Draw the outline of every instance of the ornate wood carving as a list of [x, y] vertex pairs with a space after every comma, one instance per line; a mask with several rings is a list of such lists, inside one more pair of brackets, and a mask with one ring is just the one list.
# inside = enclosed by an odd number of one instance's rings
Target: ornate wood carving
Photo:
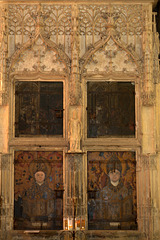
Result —
[[[155, 90], [154, 83], [158, 83], [158, 37], [155, 28], [155, 22], [152, 30], [151, 15], [152, 11], [150, 3], [135, 4], [131, 2], [129, 4], [111, 3], [101, 0], [102, 4], [98, 3], [94, 1], [95, 4], [87, 2], [84, 4], [76, 1], [71, 5], [73, 1], [57, 3], [57, 1], [44, 2], [38, 3], [38, 1], [33, 4], [29, 1], [18, 3], [14, 1], [10, 4], [0, 4], [0, 80], [0, 104], [9, 104], [9, 98], [13, 106], [13, 101], [10, 95], [10, 88], [13, 75], [16, 79], [31, 80], [36, 79], [56, 80], [58, 79], [65, 80], [66, 84], [65, 96], [69, 103], [66, 108], [68, 118], [65, 127], [71, 131], [67, 139], [63, 139], [59, 146], [60, 140], [52, 142], [52, 140], [47, 140], [43, 146], [50, 146], [54, 148], [67, 146], [67, 140], [69, 140], [70, 153], [66, 154], [65, 165], [65, 191], [64, 216], [73, 216], [73, 199], [77, 199], [77, 214], [86, 218], [87, 214], [86, 191], [86, 167], [81, 153], [82, 149], [81, 142], [83, 138], [82, 129], [84, 128], [81, 113], [84, 106], [82, 96], [83, 90], [85, 93], [85, 81], [81, 82], [81, 78], [89, 80], [97, 79], [110, 80], [119, 80], [131, 79], [134, 81], [137, 76], [137, 88], [136, 93], [141, 91], [140, 98], [142, 95], [142, 106], [150, 107], [154, 105], [155, 101]], [[157, 170], [157, 164], [155, 156], [144, 155], [137, 159], [137, 163], [138, 219], [139, 229], [148, 235], [151, 230], [151, 211], [152, 209], [150, 191], [152, 187], [149, 182], [151, 178], [150, 173]], [[13, 170], [9, 159], [9, 155], [3, 155], [2, 160], [3, 180], [2, 184], [3, 188], [3, 201], [2, 220], [3, 224], [2, 229], [6, 230], [11, 230], [13, 217], [12, 191], [11, 178], [7, 186], [8, 180], [7, 176], [13, 175]], [[137, 150], [142, 146], [141, 137], [138, 136], [134, 139], [106, 140], [101, 138], [100, 140], [87, 142], [87, 140], [83, 142], [84, 149], [103, 149], [116, 147]], [[21, 141], [12, 139], [12, 148], [25, 148], [30, 146], [34, 147], [39, 145], [39, 142], [44, 142], [44, 139], [39, 140], [29, 139]], [[126, 234], [122, 232], [120, 236], [116, 233], [96, 233], [93, 237], [102, 238], [112, 238], [116, 237], [125, 238]], [[56, 236], [47, 237], [55, 239], [61, 238], [67, 239], [71, 238], [71, 234], [64, 236]], [[138, 233], [127, 233], [128, 238], [139, 238]], [[12, 239], [26, 239], [27, 237], [20, 234], [14, 235]], [[136, 114], [141, 116], [141, 105], [137, 105]], [[84, 234], [77, 233], [77, 239], [85, 239]], [[87, 239], [93, 239], [92, 234], [87, 233]], [[137, 127], [141, 126], [141, 122], [137, 122]], [[41, 236], [41, 239], [46, 239], [46, 236]], [[33, 239], [40, 238], [32, 235]], [[13, 125], [9, 127], [13, 129]]]
[[9, 4], [8, 10], [9, 16], [9, 34], [15, 43], [15, 48], [18, 43], [23, 44], [35, 36], [37, 29], [39, 23], [43, 25], [44, 32], [47, 38], [51, 39], [58, 46], [64, 48], [66, 53], [70, 56], [71, 48], [70, 36], [71, 34], [71, 5], [65, 5], [43, 4], [45, 3], [39, 4], [38, 3], [33, 5], [25, 4], [19, 4], [17, 5], [13, 4]]
[[146, 9], [144, 9], [145, 19], [145, 25], [143, 33], [143, 52], [144, 58], [143, 67], [142, 82], [143, 80], [142, 91], [142, 101], [143, 105], [149, 106], [154, 104], [154, 92], [153, 77], [152, 52], [152, 36], [153, 38], [152, 29], [152, 23], [150, 20], [150, 18], [152, 15], [151, 9], [150, 9], [146, 7]]
[[79, 5], [80, 30], [80, 42], [83, 42], [84, 45], [84, 49], [81, 49], [81, 56], [98, 41], [102, 38], [107, 36], [106, 26], [109, 22], [111, 16], [113, 16], [115, 29], [119, 32], [119, 39], [123, 42], [129, 47], [135, 50], [136, 53], [140, 56], [142, 56], [140, 49], [142, 45], [142, 35], [144, 27], [145, 19], [144, 11], [143, 9], [143, 5], [139, 4], [140, 5], [123, 5], [117, 4], [115, 5], [109, 4], [107, 5]]
[[94, 75], [94, 74], [98, 75], [102, 75], [109, 74], [113, 72], [122, 73], [137, 73], [138, 69], [137, 70], [137, 65], [132, 55], [121, 46], [121, 45], [117, 44], [117, 42], [114, 38], [110, 37], [106, 41], [101, 43], [99, 47], [94, 49], [88, 56], [84, 56], [84, 65], [82, 68], [82, 72], [86, 75]]
[[156, 30], [156, 13], [153, 13], [153, 48], [152, 46], [153, 50], [152, 49], [153, 53], [153, 81], [154, 83], [158, 83], [160, 81], [159, 78], [159, 59], [158, 61], [159, 55], [158, 57], [159, 53], [159, 35]]
[[65, 190], [66, 198], [66, 206], [65, 217], [68, 217], [73, 218], [73, 212], [75, 207], [76, 209], [76, 217], [86, 218], [86, 197], [85, 193], [86, 193], [85, 185], [84, 180], [83, 182], [85, 172], [84, 169], [83, 156], [84, 155], [75, 153], [76, 154], [67, 154], [66, 156], [67, 160], [67, 164], [66, 169], [67, 169], [66, 174], [66, 192]]
[[70, 105], [80, 105], [82, 100], [81, 97], [80, 79], [79, 70], [79, 50], [78, 27], [78, 10], [76, 5], [73, 5], [72, 8], [72, 42], [71, 40], [72, 48], [72, 57], [71, 68], [70, 87]]
[[142, 94], [142, 99], [141, 97], [143, 105], [146, 106], [153, 106], [155, 103], [155, 93], [153, 92], [148, 93], [144, 92]]
[[0, 23], [1, 21], [0, 28], [0, 105], [6, 105], [6, 101], [8, 104], [8, 98], [7, 100], [6, 95], [8, 95], [6, 83], [6, 76], [5, 72], [6, 70], [5, 61], [7, 53], [7, 42], [6, 21], [6, 17], [7, 13], [4, 5], [0, 5]]
[[7, 170], [9, 168], [10, 160], [9, 158], [10, 154], [2, 154], [1, 159], [1, 166], [2, 170]]
[[59, 50], [57, 46], [51, 41], [47, 39], [42, 37], [39, 33], [38, 36], [30, 42], [31, 41], [28, 42], [17, 51], [15, 53], [12, 59], [10, 71], [10, 73], [15, 74], [18, 72], [22, 74], [23, 72], [26, 73], [30, 72], [35, 73], [35, 72], [48, 73], [52, 73], [52, 75], [61, 75], [65, 76], [69, 73], [69, 69], [68, 68], [70, 64], [70, 61], [66, 54], [61, 51], [63, 50]]

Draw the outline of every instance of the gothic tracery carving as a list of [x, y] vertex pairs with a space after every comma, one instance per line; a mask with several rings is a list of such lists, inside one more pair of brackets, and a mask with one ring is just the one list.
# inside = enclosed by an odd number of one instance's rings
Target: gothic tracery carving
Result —
[[46, 36], [58, 45], [62, 45], [66, 53], [70, 56], [71, 46], [70, 38], [71, 32], [71, 5], [62, 5], [40, 4], [29, 5], [23, 4], [14, 5], [16, 4], [10, 4], [8, 8], [8, 18], [9, 22], [8, 26], [8, 34], [14, 38], [15, 45], [19, 43], [22, 44], [27, 42], [31, 38], [35, 36], [37, 30], [39, 19], [43, 25], [43, 30]]
[[114, 41], [115, 40], [111, 37], [106, 43], [100, 45], [102, 46], [96, 51], [95, 49], [91, 55], [90, 53], [90, 57], [86, 58], [84, 65], [84, 70], [81, 70], [86, 74], [101, 74], [103, 75], [107, 73], [114, 72], [124, 72], [122, 73], [132, 72], [136, 73], [137, 71], [137, 66], [134, 60], [130, 54], [124, 49]]
[[[8, 15], [9, 20], [8, 24], [9, 46], [9, 56], [6, 60], [6, 67], [10, 66], [10, 62], [12, 62], [12, 71], [21, 71], [27, 76], [28, 72], [34, 72], [39, 71], [43, 73], [49, 73], [59, 75], [65, 75], [70, 71], [66, 68], [71, 66], [69, 56], [72, 60], [73, 73], [72, 77], [73, 82], [79, 82], [79, 56], [85, 56], [81, 60], [81, 66], [85, 64], [84, 74], [107, 74], [111, 72], [124, 73], [129, 74], [129, 72], [136, 73], [137, 67], [132, 57], [136, 53], [139, 59], [141, 71], [147, 72], [144, 78], [147, 82], [152, 82], [151, 68], [148, 67], [151, 63], [152, 47], [151, 43], [152, 33], [150, 27], [147, 28], [150, 18], [148, 10], [149, 5], [133, 4], [122, 5], [118, 4], [114, 5], [110, 4], [104, 5], [77, 5], [79, 12], [72, 18], [74, 11], [70, 5], [40, 4], [29, 5], [23, 4], [9, 4]], [[148, 93], [146, 87], [142, 97], [143, 105], [150, 106], [154, 104], [155, 92], [151, 89], [152, 85], [146, 85], [152, 90]], [[140, 167], [147, 169], [156, 169], [157, 163], [155, 159], [149, 159], [145, 156], [141, 161]], [[78, 130], [78, 138], [74, 138], [70, 148], [75, 152], [81, 148], [79, 146], [81, 137], [80, 130]], [[70, 91], [77, 89], [76, 96], [71, 97], [71, 105], [82, 104], [76, 100], [81, 98], [81, 90], [79, 85], [78, 88], [74, 87]], [[157, 46], [155, 41], [154, 50], [154, 69], [157, 69], [153, 74], [153, 78], [156, 83], [158, 70], [157, 62]], [[107, 41], [108, 35], [109, 18], [111, 15], [115, 32], [114, 37]], [[79, 154], [74, 154], [73, 159], [70, 159], [70, 163], [78, 159], [76, 169], [82, 168], [82, 160]], [[148, 217], [144, 202], [143, 207], [142, 221]], [[2, 168], [6, 169], [10, 161], [4, 159], [2, 162]], [[3, 49], [0, 53], [0, 63], [3, 58], [7, 51]], [[1, 94], [8, 105], [7, 91]], [[125, 49], [116, 43], [116, 41], [125, 43]], [[77, 119], [73, 119], [72, 124], [78, 126], [79, 123]], [[150, 208], [150, 198], [146, 205]], [[67, 181], [71, 178], [68, 171]], [[73, 178], [73, 165], [71, 165], [72, 176]], [[98, 41], [105, 44], [99, 45], [97, 45]], [[123, 57], [124, 61], [120, 62]], [[0, 31], [0, 39], [1, 37], [1, 29]], [[1, 57], [2, 51], [4, 55]], [[68, 192], [67, 198], [70, 196]], [[67, 184], [68, 189], [70, 184]], [[81, 186], [80, 191], [83, 191]], [[72, 55], [71, 48], [73, 49]]]
[[[40, 35], [35, 41], [31, 44], [24, 50], [20, 48], [20, 50], [15, 53], [15, 61], [13, 58], [11, 69], [12, 72], [16, 71], [17, 72], [27, 72], [31, 71], [36, 72], [51, 72], [54, 74], [67, 74], [68, 72], [68, 68], [67, 70], [66, 62], [69, 66], [69, 60], [65, 54], [63, 52], [63, 57], [64, 57], [66, 61], [62, 60], [61, 53], [62, 55], [62, 51], [58, 51], [53, 43], [51, 44], [55, 47], [54, 48], [49, 46], [44, 40]], [[18, 55], [18, 60], [17, 58]]]
[[[142, 5], [118, 5], [120, 4], [113, 5], [83, 5], [79, 6], [79, 10], [80, 14], [79, 13], [80, 31], [80, 38], [84, 45], [86, 50], [88, 49], [89, 45], [93, 45], [103, 37], [107, 35], [106, 26], [109, 22], [109, 16], [113, 16], [115, 29], [119, 32], [121, 41], [125, 42], [126, 45], [132, 45], [138, 55], [142, 56], [140, 49], [139, 44], [142, 45], [142, 34], [144, 29], [145, 19], [144, 11]], [[81, 57], [84, 53], [81, 49]]]

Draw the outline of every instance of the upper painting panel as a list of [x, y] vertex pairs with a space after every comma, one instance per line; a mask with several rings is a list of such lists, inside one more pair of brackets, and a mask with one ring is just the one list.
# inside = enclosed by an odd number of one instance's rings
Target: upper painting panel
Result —
[[24, 81], [26, 82], [16, 82], [15, 87], [15, 137], [43, 136], [54, 136], [54, 137], [58, 136], [63, 137], [63, 82], [37, 82], [32, 81], [30, 82]]
[[87, 87], [87, 138], [106, 137], [135, 137], [135, 87], [134, 83], [130, 82], [88, 82]]

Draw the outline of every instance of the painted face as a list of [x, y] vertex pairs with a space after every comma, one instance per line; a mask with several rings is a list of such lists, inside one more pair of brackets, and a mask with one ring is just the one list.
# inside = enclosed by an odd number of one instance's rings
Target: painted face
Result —
[[110, 181], [115, 182], [119, 181], [120, 177], [120, 170], [119, 172], [116, 168], [115, 171], [110, 171], [108, 175], [109, 175]]
[[45, 177], [45, 173], [41, 171], [39, 171], [35, 173], [35, 177], [36, 181], [38, 184], [42, 184], [44, 181]]

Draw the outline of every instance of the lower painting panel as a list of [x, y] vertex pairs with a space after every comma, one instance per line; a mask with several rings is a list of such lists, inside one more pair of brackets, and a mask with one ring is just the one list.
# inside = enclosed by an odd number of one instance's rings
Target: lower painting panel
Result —
[[89, 230], [97, 229], [98, 230], [108, 230], [106, 229], [115, 230], [119, 229], [124, 230], [133, 230], [137, 229], [137, 221], [136, 223], [137, 215], [136, 192], [136, 167], [135, 152], [118, 152], [88, 152], [88, 226]]
[[63, 229], [63, 156], [62, 152], [51, 152], [15, 151], [15, 181], [14, 194], [15, 198], [14, 213], [14, 229], [19, 230], [46, 230]]

